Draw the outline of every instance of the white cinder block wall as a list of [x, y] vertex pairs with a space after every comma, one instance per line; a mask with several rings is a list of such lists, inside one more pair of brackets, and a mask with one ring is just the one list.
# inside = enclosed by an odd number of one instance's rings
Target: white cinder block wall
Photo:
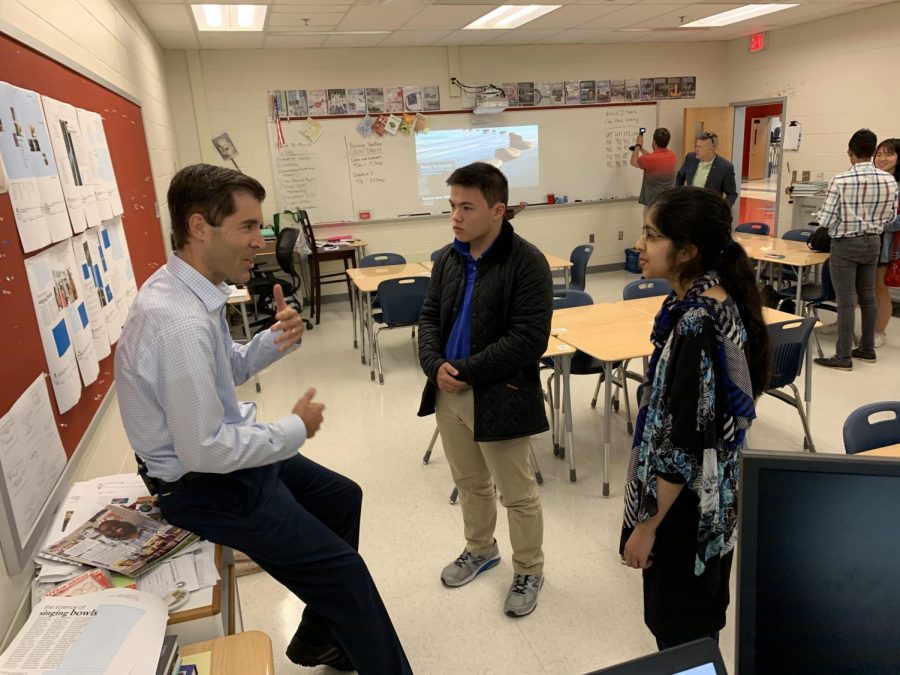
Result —
[[[123, 0], [0, 0], [0, 29], [18, 39], [39, 43], [70, 62], [76, 64], [140, 101], [150, 159], [153, 182], [164, 220], [161, 225], [166, 232], [168, 220], [164, 200], [168, 183], [179, 164], [163, 61], [163, 53], [129, 3]], [[133, 460], [116, 409], [115, 414], [106, 414], [97, 421], [97, 432], [81, 451], [75, 478], [79, 480], [133, 469]], [[18, 575], [9, 576], [4, 566], [0, 564], [0, 648], [7, 630], [22, 617], [17, 614], [28, 594], [32, 570], [30, 566]], [[112, 393], [106, 410], [117, 407]], [[0, 63], [0, 80], [6, 79]]]

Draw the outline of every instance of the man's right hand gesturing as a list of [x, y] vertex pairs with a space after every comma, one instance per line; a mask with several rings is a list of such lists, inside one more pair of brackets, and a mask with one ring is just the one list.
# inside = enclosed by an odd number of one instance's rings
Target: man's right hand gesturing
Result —
[[312, 438], [320, 427], [323, 421], [324, 404], [318, 403], [312, 400], [316, 393], [315, 388], [310, 388], [297, 402], [291, 412], [299, 416], [305, 425], [307, 438]]

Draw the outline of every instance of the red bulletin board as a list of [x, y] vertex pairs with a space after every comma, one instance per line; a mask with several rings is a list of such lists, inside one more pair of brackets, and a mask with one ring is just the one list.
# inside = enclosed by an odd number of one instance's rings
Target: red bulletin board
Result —
[[[166, 259], [160, 223], [155, 212], [156, 201], [140, 106], [0, 32], [0, 80], [100, 114], [102, 118], [117, 183], [124, 209], [123, 225], [138, 288]], [[49, 372], [42, 345], [24, 263], [25, 259], [41, 251], [23, 254], [9, 195], [3, 193], [0, 197], [0, 321], [0, 415], [5, 414], [24, 391], [40, 374]], [[68, 456], [72, 456], [113, 382], [113, 353], [100, 362], [100, 375], [94, 383], [83, 389], [78, 403], [63, 415], [59, 415], [50, 381], [46, 382], [64, 447]]]

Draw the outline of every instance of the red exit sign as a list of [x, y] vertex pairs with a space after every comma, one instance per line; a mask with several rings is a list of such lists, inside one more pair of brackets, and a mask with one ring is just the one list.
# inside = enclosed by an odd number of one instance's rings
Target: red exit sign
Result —
[[752, 34], [749, 39], [749, 52], [751, 53], [763, 51], [766, 47], [766, 33], [760, 33]]

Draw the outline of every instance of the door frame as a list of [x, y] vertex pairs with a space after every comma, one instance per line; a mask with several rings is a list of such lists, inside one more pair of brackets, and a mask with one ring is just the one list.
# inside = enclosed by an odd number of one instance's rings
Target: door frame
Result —
[[[787, 97], [773, 97], [738, 101], [729, 103], [734, 109], [734, 118], [732, 140], [732, 164], [739, 168], [742, 164], [744, 152], [743, 141], [743, 132], [747, 107], [770, 104], [781, 104], [782, 127], [786, 129], [787, 111]], [[782, 187], [784, 176], [784, 166], [785, 162], [783, 148], [783, 141], [784, 133], [779, 139], [783, 150], [779, 152], [778, 173], [774, 217], [774, 236], [779, 237], [779, 221], [781, 202], [783, 194]], [[736, 180], [739, 194], [733, 212], [737, 217], [740, 206], [740, 178], [736, 176]]]

